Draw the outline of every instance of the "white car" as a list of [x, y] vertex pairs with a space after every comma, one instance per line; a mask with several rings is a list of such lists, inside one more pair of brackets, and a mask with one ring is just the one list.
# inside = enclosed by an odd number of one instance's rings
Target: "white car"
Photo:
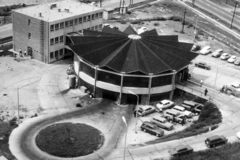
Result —
[[212, 54], [212, 57], [220, 57], [223, 52], [223, 49], [219, 49], [215, 50]]
[[143, 32], [150, 30], [146, 27], [142, 27], [138, 29], [137, 33], [140, 34], [145, 33]]
[[232, 56], [228, 53], [223, 53], [220, 58], [222, 60], [226, 60], [230, 58]]
[[174, 105], [174, 104], [175, 103], [170, 100], [163, 100], [159, 102], [156, 106], [159, 111], [162, 111], [164, 109], [169, 108]]
[[240, 65], [240, 57], [237, 57], [235, 61], [234, 62], [235, 65]]
[[237, 56], [233, 55], [228, 59], [229, 64], [230, 63], [232, 63], [236, 60]]
[[206, 46], [202, 48], [199, 53], [203, 55], [207, 55], [207, 54], [211, 53], [211, 47], [210, 46]]

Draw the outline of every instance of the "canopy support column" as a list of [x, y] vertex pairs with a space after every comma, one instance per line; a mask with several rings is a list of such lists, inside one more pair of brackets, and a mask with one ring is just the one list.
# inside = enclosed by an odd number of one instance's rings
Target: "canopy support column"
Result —
[[122, 72], [121, 75], [121, 82], [120, 91], [119, 100], [119, 104], [121, 104], [122, 98], [122, 91], [123, 83], [124, 73], [126, 72]]
[[152, 80], [153, 73], [149, 73], [149, 77], [150, 75], [149, 79], [148, 90], [148, 98], [147, 105], [151, 104], [150, 103], [151, 92]]
[[175, 87], [175, 83], [176, 73], [177, 73], [174, 69], [172, 77], [172, 88], [169, 99], [172, 100], [173, 98], [174, 91]]
[[96, 97], [96, 85], [98, 73], [98, 66], [93, 67], [95, 68], [95, 74], [94, 79], [95, 77], [94, 85], [93, 96]]

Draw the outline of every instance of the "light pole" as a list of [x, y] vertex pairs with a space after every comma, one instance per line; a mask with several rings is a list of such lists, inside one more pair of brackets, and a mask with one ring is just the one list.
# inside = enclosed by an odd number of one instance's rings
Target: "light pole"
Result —
[[124, 156], [123, 160], [125, 160], [126, 149], [127, 135], [127, 128], [128, 128], [126, 120], [124, 116], [122, 116], [122, 119], [126, 127], [125, 139], [124, 150]]
[[[134, 95], [137, 96], [137, 100], [136, 111], [136, 120], [138, 115], [138, 110], [139, 96], [137, 94], [131, 91], [128, 91], [129, 93]], [[135, 128], [135, 132], [137, 135], [137, 129], [136, 131], [137, 123], [137, 119], [136, 121]]]
[[231, 23], [230, 28], [232, 28], [232, 26], [235, 14], [237, 6], [238, 6], [238, 1], [236, 1], [235, 8], [233, 14], [233, 15]]

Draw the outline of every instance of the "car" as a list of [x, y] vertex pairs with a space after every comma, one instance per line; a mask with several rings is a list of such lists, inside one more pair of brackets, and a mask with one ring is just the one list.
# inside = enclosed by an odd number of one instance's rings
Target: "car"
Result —
[[137, 32], [139, 34], [141, 34], [149, 30], [147, 27], [142, 27], [138, 29]]
[[240, 132], [237, 132], [236, 135], [237, 138], [240, 139]]
[[151, 121], [151, 122], [155, 124], [159, 127], [167, 130], [172, 130], [173, 129], [173, 125], [167, 121], [167, 119], [163, 117], [158, 116], [154, 116]]
[[208, 148], [216, 147], [227, 143], [228, 139], [224, 136], [214, 135], [210, 137], [208, 137], [205, 141], [205, 143]]
[[192, 147], [188, 145], [181, 145], [177, 146], [169, 150], [169, 154], [172, 156], [180, 156], [192, 153], [194, 151]]
[[216, 57], [216, 58], [221, 56], [222, 52], [223, 54], [223, 49], [219, 49], [215, 50], [212, 54], [212, 57]]
[[156, 112], [156, 108], [150, 105], [141, 105], [136, 108], [138, 108], [137, 111], [136, 110], [138, 116], [145, 116], [150, 114]]
[[195, 107], [192, 112], [198, 115], [200, 114], [204, 106], [203, 104], [196, 104]]
[[210, 68], [212, 67], [205, 62], [197, 62], [196, 64], [195, 62], [195, 66], [201, 68], [209, 70], [212, 69]]
[[165, 114], [163, 115], [165, 119], [166, 118], [168, 121], [173, 122], [173, 121], [179, 123], [180, 124], [184, 124], [186, 121], [186, 117], [178, 112], [179, 114], [176, 116], [168, 114]]
[[193, 113], [189, 111], [187, 111], [184, 107], [178, 106], [177, 105], [172, 108], [177, 111], [178, 111], [183, 115], [188, 118], [192, 118], [193, 117]]
[[225, 85], [225, 91], [232, 94], [237, 97], [240, 97], [240, 84], [238, 83], [232, 83], [228, 85]]
[[197, 102], [186, 100], [184, 100], [181, 105], [183, 107], [187, 110], [192, 111], [196, 105], [197, 104], [199, 104]]
[[151, 122], [146, 121], [142, 123], [141, 128], [142, 131], [147, 132], [158, 137], [160, 137], [164, 135], [164, 131], [162, 130], [153, 123]]
[[162, 111], [164, 109], [169, 108], [173, 106], [174, 106], [174, 102], [170, 100], [164, 99], [166, 100], [163, 100], [156, 104], [156, 108], [160, 111]]
[[210, 46], [206, 46], [202, 48], [199, 53], [203, 55], [207, 55], [207, 54], [211, 53], [211, 47]]
[[103, 24], [103, 27], [106, 27], [104, 26], [108, 27], [113, 28], [113, 26], [107, 23]]
[[228, 59], [229, 64], [230, 63], [232, 63], [236, 60], [237, 56], [233, 55]]
[[234, 62], [235, 65], [240, 65], [240, 57], [237, 57], [235, 61]]
[[230, 58], [232, 56], [228, 53], [223, 53], [220, 57], [221, 60], [226, 60]]

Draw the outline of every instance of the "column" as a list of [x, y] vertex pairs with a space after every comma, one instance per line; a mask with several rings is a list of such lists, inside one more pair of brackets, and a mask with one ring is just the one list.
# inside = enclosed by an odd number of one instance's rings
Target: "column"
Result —
[[153, 73], [149, 73], [149, 78], [148, 91], [148, 100], [147, 105], [151, 104], [150, 103], [151, 90], [152, 80]]
[[171, 91], [169, 99], [172, 100], [173, 98], [174, 91], [175, 87], [175, 81], [176, 73], [178, 73], [174, 70], [173, 69], [172, 82], [172, 91]]
[[93, 67], [95, 68], [95, 74], [94, 79], [95, 77], [94, 85], [93, 96], [96, 97], [96, 85], [98, 73], [98, 66]]
[[122, 94], [123, 81], [125, 72], [122, 72], [121, 75], [121, 82], [120, 91], [119, 104], [121, 104]]

